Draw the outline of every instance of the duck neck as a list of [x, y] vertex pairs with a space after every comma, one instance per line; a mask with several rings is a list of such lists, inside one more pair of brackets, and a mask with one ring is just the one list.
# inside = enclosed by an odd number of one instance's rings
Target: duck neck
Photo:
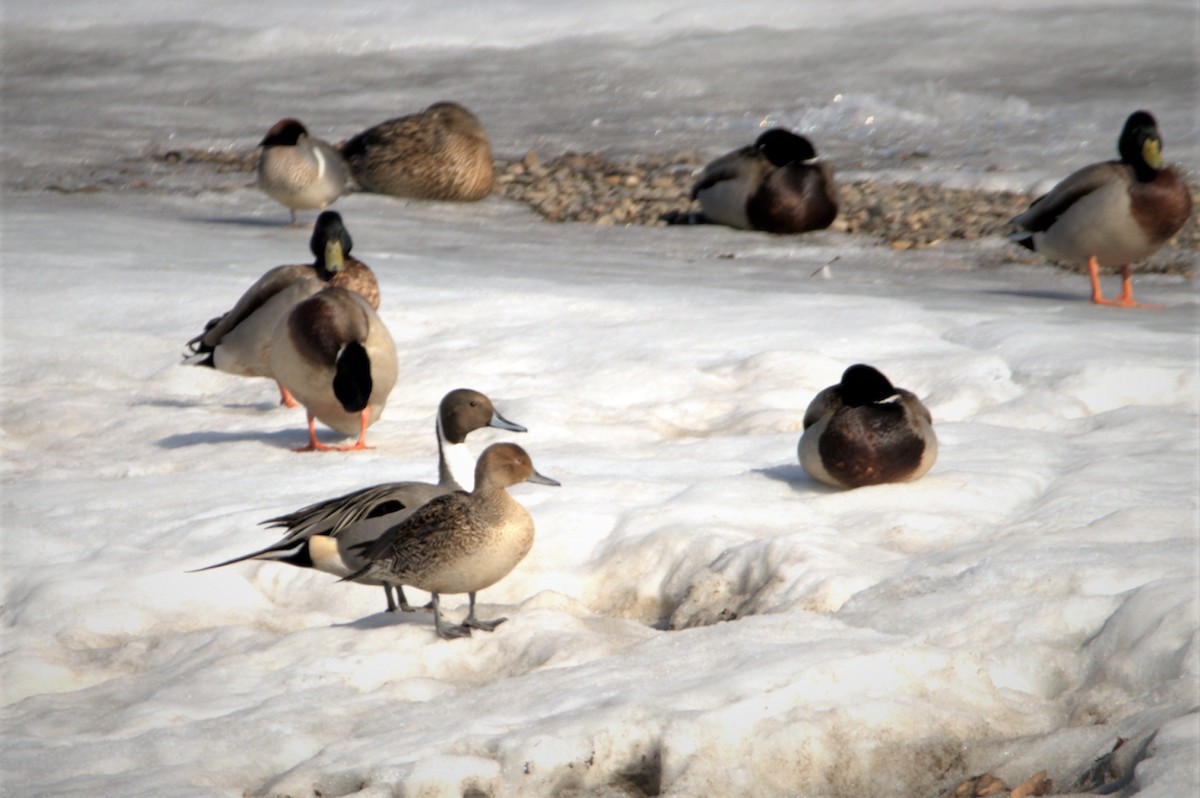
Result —
[[465, 443], [452, 443], [447, 440], [442, 427], [440, 413], [437, 422], [437, 432], [439, 455], [439, 485], [459, 487], [468, 491], [473, 490], [475, 462]]

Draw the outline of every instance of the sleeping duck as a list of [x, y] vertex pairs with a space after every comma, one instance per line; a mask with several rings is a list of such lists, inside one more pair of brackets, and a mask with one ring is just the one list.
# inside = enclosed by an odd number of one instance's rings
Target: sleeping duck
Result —
[[[397, 378], [397, 358], [392, 338], [369, 302], [356, 292], [332, 285], [293, 306], [272, 334], [267, 361], [273, 375], [308, 412], [309, 443], [296, 451], [366, 449], [365, 436], [367, 428], [379, 418]], [[330, 447], [320, 443], [315, 434], [315, 419], [346, 436], [357, 436], [356, 444], [340, 447]]]
[[[351, 256], [352, 241], [338, 212], [326, 211], [318, 217], [310, 242], [314, 263], [278, 266], [268, 271], [245, 292], [230, 311], [209, 321], [203, 332], [186, 343], [190, 351], [185, 357], [186, 362], [241, 376], [274, 377], [267, 360], [270, 342], [276, 327], [294, 305], [331, 284], [360, 293], [374, 309], [379, 306], [380, 296], [377, 281], [369, 267]], [[294, 404], [281, 385], [281, 400], [290, 406]]]
[[494, 185], [494, 168], [488, 136], [478, 118], [467, 109], [453, 102], [438, 102], [419, 113], [385, 121], [362, 132], [340, 145], [340, 149], [356, 181], [365, 191], [402, 197], [438, 200], [472, 201], [482, 199], [492, 192]]
[[304, 125], [295, 119], [288, 118], [280, 121], [273, 126], [260, 143], [261, 150], [257, 166], [257, 187], [290, 210], [292, 224], [296, 225], [296, 210], [323, 210], [332, 203], [345, 191], [350, 180], [350, 172], [342, 156], [327, 142], [310, 136]]
[[[1191, 192], [1176, 171], [1162, 165], [1162, 141], [1154, 118], [1146, 111], [1136, 111], [1127, 120], [1118, 141], [1119, 160], [1091, 164], [1073, 172], [1012, 221], [1025, 231], [1014, 236], [1013, 241], [1053, 259], [1088, 263], [1094, 303], [1130, 307], [1151, 307], [1134, 301], [1129, 264], [1150, 256], [1181, 229], [1192, 212]], [[1121, 266], [1122, 291], [1113, 301], [1103, 297], [1099, 279], [1099, 268]]]
[[930, 412], [915, 395], [906, 390], [895, 388], [883, 374], [871, 366], [858, 364], [847, 368], [839, 383], [820, 391], [806, 410], [798, 451], [800, 462], [806, 472], [815, 479], [835, 487], [852, 488], [883, 483], [912, 481], [924, 475], [936, 461], [938, 447]]
[[838, 197], [831, 170], [826, 165], [816, 162], [817, 154], [808, 139], [782, 128], [773, 128], [761, 134], [753, 144], [728, 153], [706, 165], [692, 191], [692, 198], [699, 201], [704, 214], [710, 221], [736, 228], [777, 233], [798, 233], [827, 228], [838, 215]]

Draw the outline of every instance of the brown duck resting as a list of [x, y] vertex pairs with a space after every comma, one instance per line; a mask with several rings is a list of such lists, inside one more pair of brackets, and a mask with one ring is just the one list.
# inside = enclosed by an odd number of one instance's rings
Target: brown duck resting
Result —
[[494, 189], [494, 166], [488, 137], [479, 119], [467, 109], [453, 102], [438, 102], [419, 113], [389, 120], [363, 131], [340, 145], [340, 151], [358, 185], [365, 191], [407, 198], [460, 201], [474, 201], [488, 196]]

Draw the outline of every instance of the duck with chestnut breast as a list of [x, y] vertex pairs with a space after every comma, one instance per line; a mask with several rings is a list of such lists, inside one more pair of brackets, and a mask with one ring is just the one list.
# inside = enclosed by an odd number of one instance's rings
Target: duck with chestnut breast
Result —
[[815, 479], [835, 487], [852, 488], [883, 483], [912, 481], [924, 475], [936, 462], [938, 446], [930, 412], [916, 396], [907, 390], [897, 388], [878, 370], [868, 365], [856, 364], [845, 370], [839, 383], [820, 391], [806, 410], [803, 421], [804, 428], [798, 447], [799, 460], [805, 471]]
[[339, 146], [356, 182], [365, 191], [407, 198], [460, 201], [480, 200], [490, 194], [494, 187], [494, 167], [489, 141], [483, 126], [474, 114], [456, 102], [438, 102], [419, 113], [385, 121], [360, 133]]
[[[366, 565], [365, 554], [356, 548], [361, 544], [374, 541], [386, 530], [401, 521], [430, 499], [452, 491], [473, 488], [475, 460], [470, 455], [465, 442], [470, 432], [487, 427], [525, 433], [526, 428], [503, 418], [486, 395], [470, 389], [457, 389], [446, 394], [439, 406], [436, 424], [438, 447], [438, 483], [410, 482], [385, 483], [312, 504], [293, 512], [264, 521], [263, 526], [284, 528], [286, 532], [278, 542], [257, 551], [197, 570], [203, 571], [249, 560], [276, 561], [299, 567], [312, 568], [344, 578]], [[400, 585], [396, 585], [393, 600], [392, 585], [366, 576], [355, 580], [363, 584], [384, 586], [387, 611], [413, 611]]]
[[[1088, 264], [1093, 303], [1126, 307], [1155, 307], [1134, 301], [1130, 264], [1151, 256], [1183, 227], [1192, 212], [1192, 193], [1177, 172], [1162, 162], [1162, 140], [1153, 115], [1139, 110], [1128, 117], [1118, 140], [1119, 160], [1095, 163], [1074, 171], [1012, 221], [1024, 231], [1012, 236], [1015, 242], [1055, 260]], [[1123, 290], [1113, 300], [1104, 298], [1099, 280], [1100, 267], [1120, 266]]]
[[[368, 564], [347, 579], [367, 576], [398, 585], [409, 585], [431, 593], [436, 633], [444, 639], [470, 636], [472, 629], [491, 631], [507, 619], [480, 620], [475, 614], [476, 594], [506, 576], [528, 554], [534, 540], [534, 522], [528, 511], [507, 493], [506, 488], [525, 481], [556, 486], [559, 482], [537, 473], [528, 454], [517, 444], [500, 443], [487, 447], [476, 464], [474, 489], [470, 492], [457, 491], [434, 498], [371, 544], [364, 544]], [[469, 596], [469, 612], [461, 625], [443, 622], [440, 610], [440, 595], [463, 593]]]
[[[329, 286], [294, 306], [272, 334], [267, 363], [274, 377], [307, 410], [309, 443], [295, 451], [360, 450], [368, 448], [365, 441], [366, 429], [379, 418], [397, 379], [398, 367], [394, 343], [382, 321], [371, 306], [361, 295], [337, 286]], [[354, 444], [331, 448], [321, 443], [316, 436], [315, 423], [317, 419], [343, 435], [358, 437]]]
[[[232, 309], [207, 323], [203, 332], [186, 343], [190, 351], [185, 356], [185, 363], [210, 367], [223, 372], [241, 376], [274, 378], [268, 362], [270, 342], [276, 328], [292, 307], [329, 285], [339, 286], [361, 294], [374, 309], [379, 306], [380, 294], [375, 276], [367, 265], [350, 256], [352, 241], [340, 215], [332, 210], [319, 215], [310, 240], [310, 248], [315, 260], [310, 264], [283, 265], [269, 270], [242, 295]], [[290, 406], [296, 404], [280, 384], [281, 402]]]
[[291, 224], [296, 225], [296, 210], [323, 210], [345, 192], [351, 183], [350, 171], [342, 155], [332, 146], [323, 140], [310, 136], [305, 126], [296, 119], [288, 118], [277, 122], [260, 142], [261, 149], [257, 166], [257, 187], [290, 210]]
[[753, 144], [733, 151], [713, 161], [704, 168], [692, 191], [692, 198], [699, 201], [704, 214], [710, 221], [736, 228], [782, 234], [799, 233], [827, 228], [836, 218], [838, 211], [838, 196], [832, 173], [828, 166], [817, 161], [816, 151], [808, 139], [783, 128], [773, 128], [762, 133]]

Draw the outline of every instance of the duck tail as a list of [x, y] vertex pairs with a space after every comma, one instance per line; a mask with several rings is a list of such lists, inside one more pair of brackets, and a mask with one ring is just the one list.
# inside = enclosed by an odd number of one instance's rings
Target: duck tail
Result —
[[1024, 231], [1011, 234], [1008, 238], [1012, 242], [1022, 246], [1032, 251], [1036, 251], [1036, 246], [1031, 232]]
[[340, 579], [339, 582], [344, 582], [355, 581], [365, 576], [367, 576], [374, 566], [373, 562], [368, 564], [354, 572]]
[[210, 570], [253, 559], [291, 561], [306, 555], [306, 549], [307, 539], [298, 541], [290, 540], [281, 541], [259, 550], [215, 564], [187, 571], [187, 573], [195, 573]]
[[367, 407], [373, 386], [370, 358], [364, 346], [355, 340], [344, 346], [336, 360], [333, 384], [334, 394], [347, 412], [358, 413]]

